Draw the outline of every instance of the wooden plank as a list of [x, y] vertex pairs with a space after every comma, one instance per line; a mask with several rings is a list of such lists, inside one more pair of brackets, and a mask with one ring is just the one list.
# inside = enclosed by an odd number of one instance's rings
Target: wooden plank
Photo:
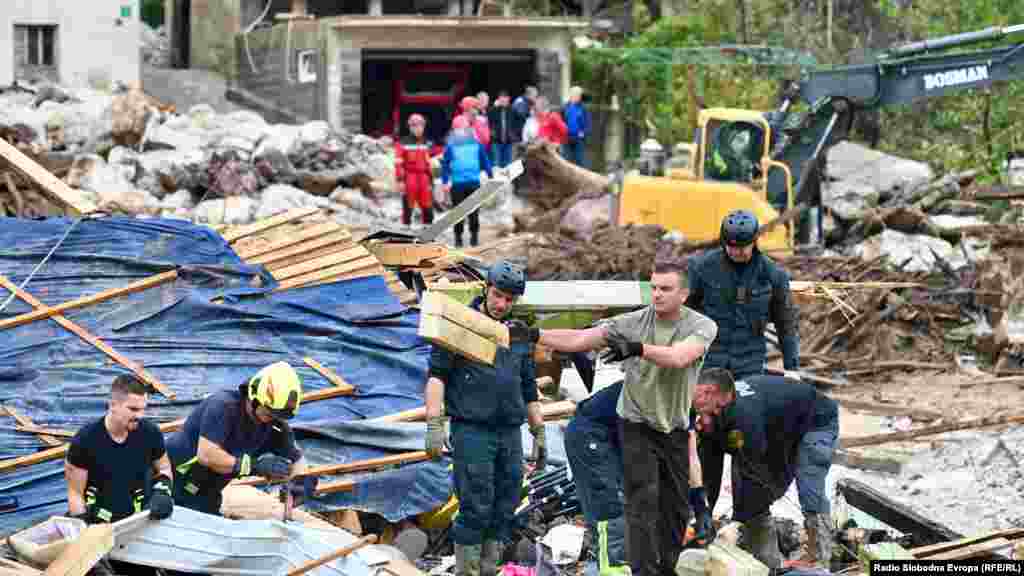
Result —
[[[557, 420], [572, 415], [575, 411], [576, 404], [569, 400], [564, 400], [541, 405], [541, 411], [545, 420]], [[417, 408], [407, 410], [396, 413], [369, 419], [366, 421], [377, 422], [421, 422], [426, 420], [426, 414], [425, 405]]]
[[958, 560], [988, 556], [1003, 549], [1011, 547], [1014, 543], [1004, 538], [997, 538], [989, 541], [971, 545], [956, 549], [943, 552], [930, 556], [927, 560]]
[[1024, 528], [1013, 528], [961, 539], [950, 542], [946, 542], [913, 548], [909, 551], [917, 558], [928, 558], [934, 555], [966, 546], [983, 542], [999, 538], [1014, 539], [1024, 537]]
[[68, 430], [41, 427], [35, 425], [16, 425], [15, 430], [17, 431], [52, 437], [53, 440], [56, 440], [56, 443], [47, 443], [53, 446], [60, 445], [62, 442], [56, 438], [72, 438], [75, 433]]
[[235, 229], [223, 234], [223, 238], [230, 244], [246, 237], [266, 231], [278, 226], [313, 215], [320, 212], [320, 208], [314, 207], [296, 208], [257, 222], [244, 226]]
[[914, 420], [925, 421], [933, 421], [942, 418], [943, 414], [938, 412], [917, 408], [910, 407], [899, 404], [888, 404], [865, 401], [832, 394], [827, 395], [848, 409], [878, 414], [896, 416], [907, 416]]
[[331, 553], [316, 559], [311, 560], [296, 568], [288, 572], [285, 576], [300, 576], [323, 565], [348, 556], [353, 552], [367, 545], [376, 543], [377, 539], [377, 535], [371, 534], [362, 537], [353, 543], [339, 549]]
[[303, 252], [274, 262], [264, 266], [273, 273], [280, 269], [339, 253], [349, 250], [358, 245], [350, 240], [331, 242], [317, 249], [308, 249]]
[[[120, 365], [130, 370], [141, 380], [170, 399], [176, 398], [175, 394], [168, 388], [151, 375], [140, 365], [118, 353], [101, 340], [78, 325], [72, 322], [62, 315], [56, 314], [50, 317], [67, 330], [73, 333], [105, 354]], [[21, 289], [4, 276], [0, 274], [0, 284], [5, 288], [36, 309], [47, 308], [44, 304], [28, 293]]]
[[301, 276], [319, 271], [354, 260], [365, 257], [370, 255], [363, 246], [356, 245], [339, 253], [308, 260], [300, 263], [275, 270], [273, 273], [274, 278], [280, 281]]
[[348, 383], [336, 373], [310, 357], [305, 357], [303, 360], [305, 364], [314, 370], [338, 388], [347, 388], [354, 391], [354, 386]]
[[0, 155], [20, 174], [35, 186], [50, 199], [62, 207], [72, 216], [80, 216], [95, 212], [97, 208], [92, 202], [88, 201], [81, 192], [73, 189], [32, 159], [4, 140], [0, 138]]
[[409, 267], [416, 267], [431, 266], [429, 261], [448, 256], [448, 247], [438, 244], [417, 244], [403, 243], [373, 242], [366, 245], [367, 249], [372, 253], [386, 266]]
[[897, 475], [901, 472], [905, 459], [901, 459], [897, 457], [892, 457], [862, 454], [854, 451], [840, 449], [836, 449], [833, 454], [832, 463], [850, 468], [854, 468]]
[[348, 232], [336, 222], [323, 222], [302, 229], [293, 234], [276, 241], [243, 248], [236, 250], [236, 254], [245, 261], [268, 254], [332, 233], [340, 231]]
[[994, 416], [931, 426], [917, 429], [856, 437], [840, 438], [840, 447], [845, 448], [860, 446], [873, 445], [916, 438], [921, 436], [932, 435], [953, 431], [986, 427], [991, 426], [1014, 424], [1024, 424], [1024, 414], [1006, 416]]
[[171, 282], [177, 279], [178, 272], [174, 270], [153, 275], [119, 288], [115, 288], [79, 298], [51, 307], [44, 306], [33, 311], [0, 321], [0, 330], [11, 328], [47, 318], [57, 314], [61, 314], [68, 310], [80, 308], [128, 294], [144, 290]]
[[[293, 475], [291, 479], [311, 476], [337, 475], [374, 470], [390, 466], [422, 462], [431, 459], [427, 451], [411, 451], [377, 458], [368, 459], [339, 464], [333, 464], [310, 467], [304, 473]], [[235, 480], [230, 484], [235, 485], [254, 485], [277, 484], [287, 480], [271, 480], [261, 477], [249, 477]]]
[[[4, 406], [1, 408], [21, 426], [19, 427], [28, 427], [37, 428], [32, 420], [26, 416], [23, 415], [10, 406]], [[39, 431], [33, 431], [32, 433], [37, 434], [42, 442], [50, 446], [56, 446], [62, 443], [58, 438]]]
[[848, 504], [904, 533], [913, 534], [929, 544], [959, 539], [964, 536], [949, 528], [924, 516], [904, 505], [891, 499], [868, 485], [850, 478], [840, 478], [837, 482], [837, 488]]
[[421, 314], [442, 317], [477, 334], [486, 338], [505, 348], [510, 347], [510, 339], [508, 326], [491, 318], [485, 314], [471, 308], [443, 293], [427, 291], [423, 295], [420, 305]]
[[421, 315], [417, 335], [433, 344], [477, 362], [493, 365], [497, 350], [497, 344], [443, 317], [428, 315]]
[[69, 544], [55, 560], [46, 568], [45, 576], [84, 576], [114, 547], [114, 532], [111, 524], [106, 523], [88, 526], [73, 543]]
[[342, 264], [317, 270], [298, 276], [287, 279], [280, 283], [274, 291], [279, 291], [318, 284], [337, 281], [349, 278], [352, 273], [366, 269], [374, 269], [374, 275], [378, 274], [377, 270], [382, 270], [378, 261], [371, 254], [362, 258]]
[[339, 228], [339, 230], [272, 252], [246, 260], [250, 264], [264, 265], [269, 269], [280, 268], [303, 261], [313, 259], [313, 253], [328, 247], [347, 248], [355, 245], [349, 232]]

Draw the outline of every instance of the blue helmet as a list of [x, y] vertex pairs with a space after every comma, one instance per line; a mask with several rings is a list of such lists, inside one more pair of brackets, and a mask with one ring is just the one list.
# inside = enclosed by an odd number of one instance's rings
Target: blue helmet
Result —
[[757, 238], [759, 227], [758, 221], [754, 214], [747, 210], [735, 210], [726, 215], [721, 224], [720, 239], [721, 243], [737, 246], [746, 246], [752, 244]]
[[489, 270], [487, 278], [487, 283], [506, 293], [520, 296], [525, 293], [525, 272], [521, 267], [504, 260], [494, 264]]

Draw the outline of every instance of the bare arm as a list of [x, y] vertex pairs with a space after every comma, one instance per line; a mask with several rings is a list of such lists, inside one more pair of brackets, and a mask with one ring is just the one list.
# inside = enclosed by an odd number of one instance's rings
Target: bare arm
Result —
[[540, 425], [543, 425], [544, 420], [540, 402], [535, 401], [527, 403], [527, 417], [530, 428]]
[[703, 473], [698, 451], [697, 446], [697, 432], [691, 429], [688, 433], [689, 472], [689, 482], [690, 488], [695, 488], [703, 486]]
[[706, 344], [704, 338], [699, 336], [691, 336], [670, 346], [660, 346], [649, 344], [644, 344], [643, 358], [652, 362], [661, 367], [668, 368], [686, 368], [702, 357], [706, 351]]
[[172, 478], [172, 466], [169, 457], [165, 452], [163, 456], [153, 462], [154, 474], [154, 478], [162, 474], [168, 478]]
[[85, 493], [88, 477], [88, 470], [83, 468], [78, 467], [65, 460], [64, 468], [67, 485], [68, 501], [69, 511], [71, 515], [78, 515], [86, 512]]
[[582, 330], [562, 329], [541, 330], [538, 344], [560, 352], [583, 352], [598, 349], [604, 347], [608, 328], [604, 326], [598, 326]]
[[431, 376], [427, 382], [425, 392], [426, 416], [428, 418], [437, 417], [442, 415], [443, 401], [444, 396], [445, 384], [441, 379]]
[[232, 474], [237, 459], [218, 445], [204, 437], [200, 436], [198, 444], [197, 457], [199, 463], [213, 471], [219, 474]]

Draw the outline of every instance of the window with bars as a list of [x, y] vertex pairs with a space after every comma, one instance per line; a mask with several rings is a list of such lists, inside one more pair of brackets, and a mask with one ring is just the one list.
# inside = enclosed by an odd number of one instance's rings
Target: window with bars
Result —
[[56, 37], [57, 27], [53, 25], [15, 25], [15, 37], [22, 45], [20, 64], [31, 66], [56, 67]]

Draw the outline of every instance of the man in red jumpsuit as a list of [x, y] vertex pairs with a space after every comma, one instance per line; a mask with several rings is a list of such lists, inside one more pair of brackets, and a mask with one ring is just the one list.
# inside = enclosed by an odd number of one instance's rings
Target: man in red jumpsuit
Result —
[[427, 139], [424, 132], [426, 123], [424, 117], [419, 114], [412, 114], [408, 120], [411, 135], [401, 139], [396, 145], [396, 159], [395, 163], [396, 179], [400, 186], [404, 186], [402, 223], [407, 226], [411, 224], [412, 210], [418, 206], [421, 212], [422, 223], [427, 224], [433, 223], [432, 197], [433, 179], [431, 167], [431, 157], [443, 154], [443, 149]]

